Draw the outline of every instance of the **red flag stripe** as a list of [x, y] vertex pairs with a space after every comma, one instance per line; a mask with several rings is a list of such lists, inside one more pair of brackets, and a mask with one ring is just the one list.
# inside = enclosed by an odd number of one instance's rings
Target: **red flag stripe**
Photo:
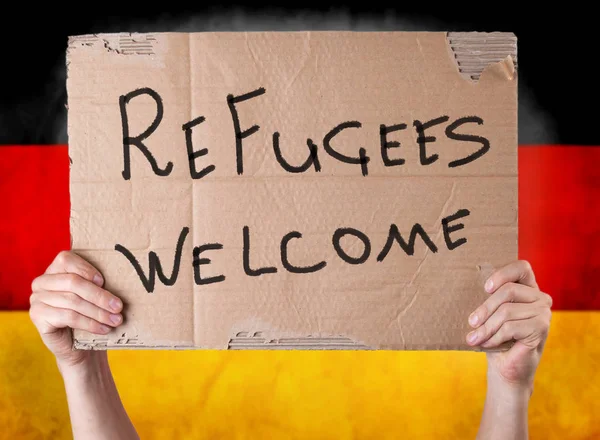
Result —
[[0, 241], [2, 248], [0, 255], [0, 309], [13, 310], [28, 308], [31, 281], [45, 270], [59, 250], [70, 248], [69, 215], [69, 162], [67, 148], [63, 146], [4, 146], [0, 147], [0, 226]]
[[573, 310], [600, 310], [600, 288], [598, 284], [600, 277], [600, 147], [552, 146], [528, 146], [519, 148], [519, 252], [521, 258], [529, 260], [534, 268], [540, 287], [554, 297], [554, 309]]
[[[600, 276], [600, 147], [589, 147], [544, 145], [540, 146], [520, 146], [519, 151], [519, 257], [532, 263], [541, 287], [554, 297], [554, 310], [600, 310], [600, 289], [596, 281]], [[68, 153], [65, 145], [45, 146], [0, 146], [0, 187], [2, 214], [0, 218], [0, 242], [4, 246], [0, 255], [0, 310], [24, 310], [28, 308], [31, 280], [44, 271], [59, 250], [70, 248], [69, 228]]]

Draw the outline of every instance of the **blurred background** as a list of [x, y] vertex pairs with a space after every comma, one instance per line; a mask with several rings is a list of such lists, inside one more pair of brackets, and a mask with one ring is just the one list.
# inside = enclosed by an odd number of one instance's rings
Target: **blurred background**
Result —
[[[530, 407], [531, 439], [600, 439], [600, 343], [600, 141], [598, 133], [598, 94], [596, 56], [596, 16], [573, 2], [531, 10], [519, 4], [481, 3], [442, 7], [425, 4], [385, 4], [373, 0], [353, 6], [323, 2], [234, 4], [201, 2], [185, 8], [174, 2], [141, 5], [83, 4], [71, 6], [18, 4], [2, 7], [0, 82], [0, 404], [0, 439], [65, 439], [71, 436], [64, 390], [53, 358], [47, 353], [27, 315], [31, 280], [42, 272], [60, 250], [69, 248], [68, 142], [66, 127], [65, 49], [68, 35], [113, 32], [298, 30], [511, 31], [518, 36], [519, 67], [519, 257], [531, 261], [542, 289], [554, 297], [554, 314], [549, 340], [537, 377]], [[300, 439], [475, 438], [485, 397], [485, 355], [453, 352], [281, 352], [163, 352], [137, 351], [110, 353], [112, 369], [126, 408], [144, 439], [181, 438], [239, 439], [253, 438]]]

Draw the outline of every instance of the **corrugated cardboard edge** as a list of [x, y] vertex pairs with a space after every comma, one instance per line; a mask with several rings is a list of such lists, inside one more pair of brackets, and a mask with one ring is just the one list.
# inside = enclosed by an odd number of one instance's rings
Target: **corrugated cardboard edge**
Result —
[[[458, 73], [465, 79], [477, 82], [486, 69], [496, 65], [511, 62], [511, 77], [517, 71], [517, 37], [512, 32], [447, 32], [446, 36], [450, 55], [456, 64]], [[261, 332], [239, 332], [231, 337], [224, 349], [235, 350], [371, 350], [377, 349], [343, 336], [319, 337], [307, 337], [265, 338]], [[155, 34], [117, 33], [113, 34], [69, 36], [67, 52], [82, 47], [102, 47], [107, 51], [122, 55], [135, 56], [146, 56], [154, 54]], [[73, 348], [88, 350], [123, 349], [169, 349], [178, 350], [201, 349], [202, 347], [172, 343], [159, 344], [155, 342], [150, 346], [134, 337], [123, 334], [121, 338], [113, 339], [102, 337], [87, 339], [73, 339]], [[438, 345], [434, 346], [403, 347], [404, 350], [463, 350], [465, 347]], [[509, 348], [514, 344], [510, 342], [492, 350], [475, 348], [471, 351], [501, 351]], [[483, 276], [483, 267], [479, 267], [480, 272]], [[67, 59], [67, 78], [69, 64]]]
[[72, 36], [68, 37], [68, 50], [76, 49], [78, 47], [103, 47], [109, 52], [124, 55], [154, 55], [154, 45], [156, 41], [154, 34], [126, 33], [117, 33], [115, 34], [105, 34], [99, 35], [95, 34]]
[[[458, 347], [454, 345], [439, 345], [433, 346], [427, 345], [409, 346], [398, 348], [373, 348], [344, 337], [307, 337], [268, 339], [252, 334], [247, 334], [243, 336], [237, 336], [230, 339], [226, 350], [264, 350], [268, 351], [287, 350], [307, 350], [312, 351], [345, 350], [358, 351], [381, 350], [404, 350], [408, 351], [425, 350], [438, 350], [451, 351], [458, 350], [465, 351], [464, 347]], [[76, 340], [72, 348], [84, 350], [100, 350], [139, 349], [154, 350], [158, 349], [181, 350], [198, 350], [204, 348], [192, 345], [162, 344], [153, 343], [150, 347], [133, 339], [123, 338], [111, 341], [103, 338], [95, 339], [87, 340]], [[504, 351], [513, 346], [514, 342], [508, 342], [492, 349], [486, 349], [475, 347], [469, 351], [487, 352]]]
[[[146, 56], [155, 54], [154, 47], [157, 41], [153, 33], [115, 33], [113, 34], [90, 34], [69, 36], [67, 46], [65, 64], [66, 62], [67, 82], [69, 77], [69, 55], [72, 51], [85, 48], [103, 49], [112, 53], [128, 56]], [[103, 350], [111, 348], [149, 348], [143, 341], [139, 341], [136, 335], [130, 335], [124, 334], [116, 340], [103, 337], [88, 339], [76, 339], [72, 330], [73, 349], [90, 350]], [[173, 343], [161, 345], [153, 344], [153, 348], [170, 348], [174, 349], [181, 348], [194, 348], [194, 347]], [[70, 248], [72, 249], [73, 210], [70, 214]], [[68, 87], [67, 89], [67, 111], [68, 109]], [[69, 154], [69, 161], [71, 166], [72, 160]], [[66, 130], [69, 131], [69, 123]], [[69, 190], [71, 183], [69, 178]]]
[[466, 79], [474, 81], [478, 81], [486, 68], [491, 65], [504, 62], [509, 56], [513, 64], [513, 70], [517, 70], [518, 65], [517, 48], [517, 38], [515, 34], [510, 32], [447, 32], [447, 38], [448, 44], [453, 58], [457, 65], [459, 73]]

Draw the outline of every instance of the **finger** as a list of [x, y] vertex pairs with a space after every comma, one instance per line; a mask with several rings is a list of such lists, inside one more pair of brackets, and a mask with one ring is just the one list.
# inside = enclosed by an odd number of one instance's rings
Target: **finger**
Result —
[[510, 282], [523, 284], [536, 289], [538, 288], [534, 273], [529, 262], [525, 260], [520, 260], [509, 264], [494, 272], [487, 280], [485, 284], [485, 289], [488, 293], [492, 293], [505, 284]]
[[101, 308], [111, 312], [118, 313], [122, 310], [122, 301], [117, 297], [106, 290], [85, 279], [78, 275], [71, 273], [59, 273], [55, 274], [45, 274], [35, 279], [32, 284], [32, 292], [44, 291], [71, 292], [76, 294], [85, 300]]
[[478, 328], [467, 335], [467, 342], [471, 345], [478, 345], [483, 343], [490, 339], [493, 335], [497, 333], [503, 324], [508, 321], [514, 321], [532, 318], [541, 312], [541, 308], [533, 307], [529, 304], [519, 303], [505, 303], [500, 305], [496, 311], [491, 315], [487, 321]]
[[122, 323], [122, 315], [117, 313], [111, 313], [87, 301], [80, 296], [72, 292], [50, 292], [44, 291], [31, 294], [30, 303], [40, 302], [56, 308], [73, 310], [82, 315], [93, 319], [101, 323], [111, 326], [116, 327]]
[[530, 347], [535, 346], [535, 342], [537, 335], [537, 326], [538, 316], [528, 319], [516, 321], [508, 321], [502, 324], [498, 331], [485, 342], [481, 344], [481, 347], [486, 348], [495, 348], [506, 342], [513, 340], [518, 341]]
[[99, 271], [91, 264], [83, 258], [73, 252], [65, 251], [61, 251], [46, 270], [46, 274], [71, 273], [76, 274], [87, 280], [94, 282], [97, 286], [102, 286], [104, 282], [103, 278]]
[[35, 302], [30, 309], [30, 313], [31, 319], [41, 334], [47, 334], [52, 333], [59, 329], [70, 327], [70, 328], [83, 330], [91, 333], [104, 335], [110, 332], [111, 328], [91, 318], [82, 315], [73, 310], [67, 309], [56, 308], [41, 302]]
[[510, 282], [501, 286], [494, 294], [489, 296], [484, 303], [479, 306], [469, 317], [469, 322], [472, 327], [476, 328], [485, 323], [490, 316], [504, 303], [532, 303], [544, 297], [541, 292], [525, 285]]

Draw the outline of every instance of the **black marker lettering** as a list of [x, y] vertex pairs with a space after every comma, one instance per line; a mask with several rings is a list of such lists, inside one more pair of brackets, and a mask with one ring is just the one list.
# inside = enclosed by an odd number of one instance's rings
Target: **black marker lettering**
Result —
[[480, 125], [483, 125], [483, 120], [475, 115], [458, 119], [446, 128], [446, 134], [448, 138], [455, 140], [460, 140], [464, 141], [477, 142], [482, 144], [482, 148], [468, 156], [462, 159], [453, 161], [448, 164], [449, 167], [456, 167], [464, 165], [473, 161], [484, 155], [490, 148], [490, 142], [486, 138], [474, 135], [468, 135], [455, 133], [454, 130], [464, 123], [476, 123]]
[[234, 96], [230, 93], [227, 97], [227, 102], [232, 116], [235, 133], [236, 145], [236, 151], [237, 171], [238, 175], [243, 174], [243, 161], [242, 140], [247, 137], [253, 134], [259, 130], [259, 125], [254, 125], [246, 130], [242, 131], [240, 127], [239, 116], [235, 104], [261, 95], [265, 93], [265, 88], [258, 88], [260, 89], [238, 96]]
[[243, 264], [245, 273], [250, 276], [258, 276], [269, 273], [276, 273], [277, 269], [274, 267], [266, 267], [255, 269], [250, 268], [250, 251], [249, 230], [249, 226], [244, 226], [243, 231]]
[[443, 218], [442, 222], [445, 242], [449, 250], [452, 250], [458, 247], [467, 242], [467, 239], [463, 237], [453, 242], [450, 238], [450, 233], [458, 230], [463, 229], [464, 225], [460, 223], [453, 226], [449, 226], [450, 222], [466, 216], [470, 214], [470, 211], [466, 209], [460, 209], [454, 214], [450, 216]]
[[193, 179], [200, 179], [216, 169], [214, 165], [207, 166], [198, 172], [195, 165], [195, 159], [205, 155], [208, 153], [208, 149], [204, 148], [194, 152], [193, 146], [192, 133], [193, 128], [205, 121], [205, 117], [201, 116], [183, 125], [182, 128], [185, 132], [185, 139], [188, 156], [190, 174]]
[[199, 258], [200, 254], [205, 251], [210, 250], [218, 250], [223, 249], [223, 245], [219, 243], [212, 243], [194, 247], [193, 252], [194, 281], [198, 285], [205, 285], [224, 281], [226, 276], [221, 275], [205, 278], [201, 278], [200, 269], [200, 265], [207, 265], [211, 263], [211, 260], [208, 258]]
[[434, 163], [438, 158], [438, 154], [433, 154], [428, 157], [426, 153], [426, 144], [437, 141], [435, 136], [425, 136], [425, 130], [434, 126], [440, 124], [449, 120], [449, 116], [442, 116], [424, 123], [422, 123], [416, 119], [413, 124], [418, 134], [417, 141], [419, 145], [419, 153], [420, 157], [421, 165], [428, 165]]
[[387, 134], [400, 130], [406, 129], [407, 125], [403, 123], [391, 126], [387, 126], [383, 124], [380, 125], [380, 137], [381, 153], [383, 161], [386, 166], [390, 166], [401, 165], [405, 163], [405, 159], [401, 158], [395, 159], [390, 159], [388, 153], [388, 149], [392, 148], [396, 148], [400, 147], [400, 143], [396, 141], [387, 141]]
[[308, 273], [315, 272], [322, 269], [326, 266], [326, 262], [322, 261], [318, 263], [311, 266], [302, 267], [293, 265], [288, 261], [287, 246], [288, 242], [293, 238], [302, 238], [302, 234], [296, 231], [292, 231], [284, 236], [281, 241], [281, 257], [282, 263], [285, 269], [292, 273]]
[[318, 149], [311, 139], [307, 139], [307, 143], [309, 150], [309, 156], [303, 164], [299, 166], [292, 166], [283, 158], [279, 143], [280, 134], [276, 131], [273, 135], [273, 147], [277, 161], [282, 167], [282, 168], [291, 173], [300, 173], [304, 172], [312, 165], [314, 165], [315, 171], [320, 172], [321, 168], [318, 158]]
[[415, 242], [417, 234], [419, 234], [424, 242], [434, 254], [438, 251], [437, 247], [431, 240], [421, 225], [417, 223], [412, 228], [408, 244], [403, 238], [395, 224], [392, 224], [389, 231], [388, 238], [384, 247], [378, 256], [377, 261], [381, 262], [386, 257], [395, 241], [397, 241], [404, 252], [408, 255], [414, 255]]
[[[162, 100], [159, 94], [155, 91], [149, 88], [141, 88], [120, 96], [119, 100], [123, 137], [124, 168], [121, 174], [125, 180], [131, 179], [130, 163], [131, 159], [130, 154], [130, 146], [133, 145], [139, 149], [150, 163], [154, 173], [159, 176], [168, 176], [171, 172], [173, 167], [173, 163], [169, 161], [163, 170], [158, 166], [155, 158], [143, 142], [146, 139], [157, 129], [163, 117], [164, 110]], [[156, 102], [157, 108], [157, 113], [155, 118], [151, 125], [143, 132], [137, 136], [133, 137], [129, 136], [129, 126], [126, 105], [134, 98], [144, 94], [149, 96]]]
[[173, 286], [177, 279], [180, 266], [183, 245], [189, 232], [189, 227], [184, 227], [181, 232], [177, 243], [172, 274], [169, 278], [164, 275], [160, 259], [154, 251], [149, 252], [149, 276], [146, 277], [139, 263], [133, 254], [123, 246], [119, 244], [115, 245], [115, 250], [122, 253], [132, 264], [147, 292], [150, 293], [154, 291], [155, 283], [155, 275], [157, 274], [162, 283], [167, 286]]
[[348, 122], [344, 122], [335, 127], [324, 137], [323, 144], [325, 151], [334, 158], [342, 162], [352, 164], [360, 164], [361, 166], [362, 175], [366, 176], [368, 173], [367, 165], [370, 159], [366, 154], [366, 150], [361, 147], [359, 150], [359, 157], [350, 157], [342, 154], [333, 149], [330, 144], [331, 140], [344, 129], [351, 128], [359, 128], [363, 125], [357, 121], [350, 121]]
[[[364, 263], [370, 255], [371, 249], [371, 245], [368, 237], [362, 232], [352, 228], [338, 228], [333, 235], [333, 245], [339, 257], [346, 262], [350, 264], [355, 264], [355, 265]], [[340, 242], [343, 237], [349, 234], [353, 235], [362, 241], [364, 245], [364, 249], [362, 255], [356, 258], [349, 255], [342, 249]]]

